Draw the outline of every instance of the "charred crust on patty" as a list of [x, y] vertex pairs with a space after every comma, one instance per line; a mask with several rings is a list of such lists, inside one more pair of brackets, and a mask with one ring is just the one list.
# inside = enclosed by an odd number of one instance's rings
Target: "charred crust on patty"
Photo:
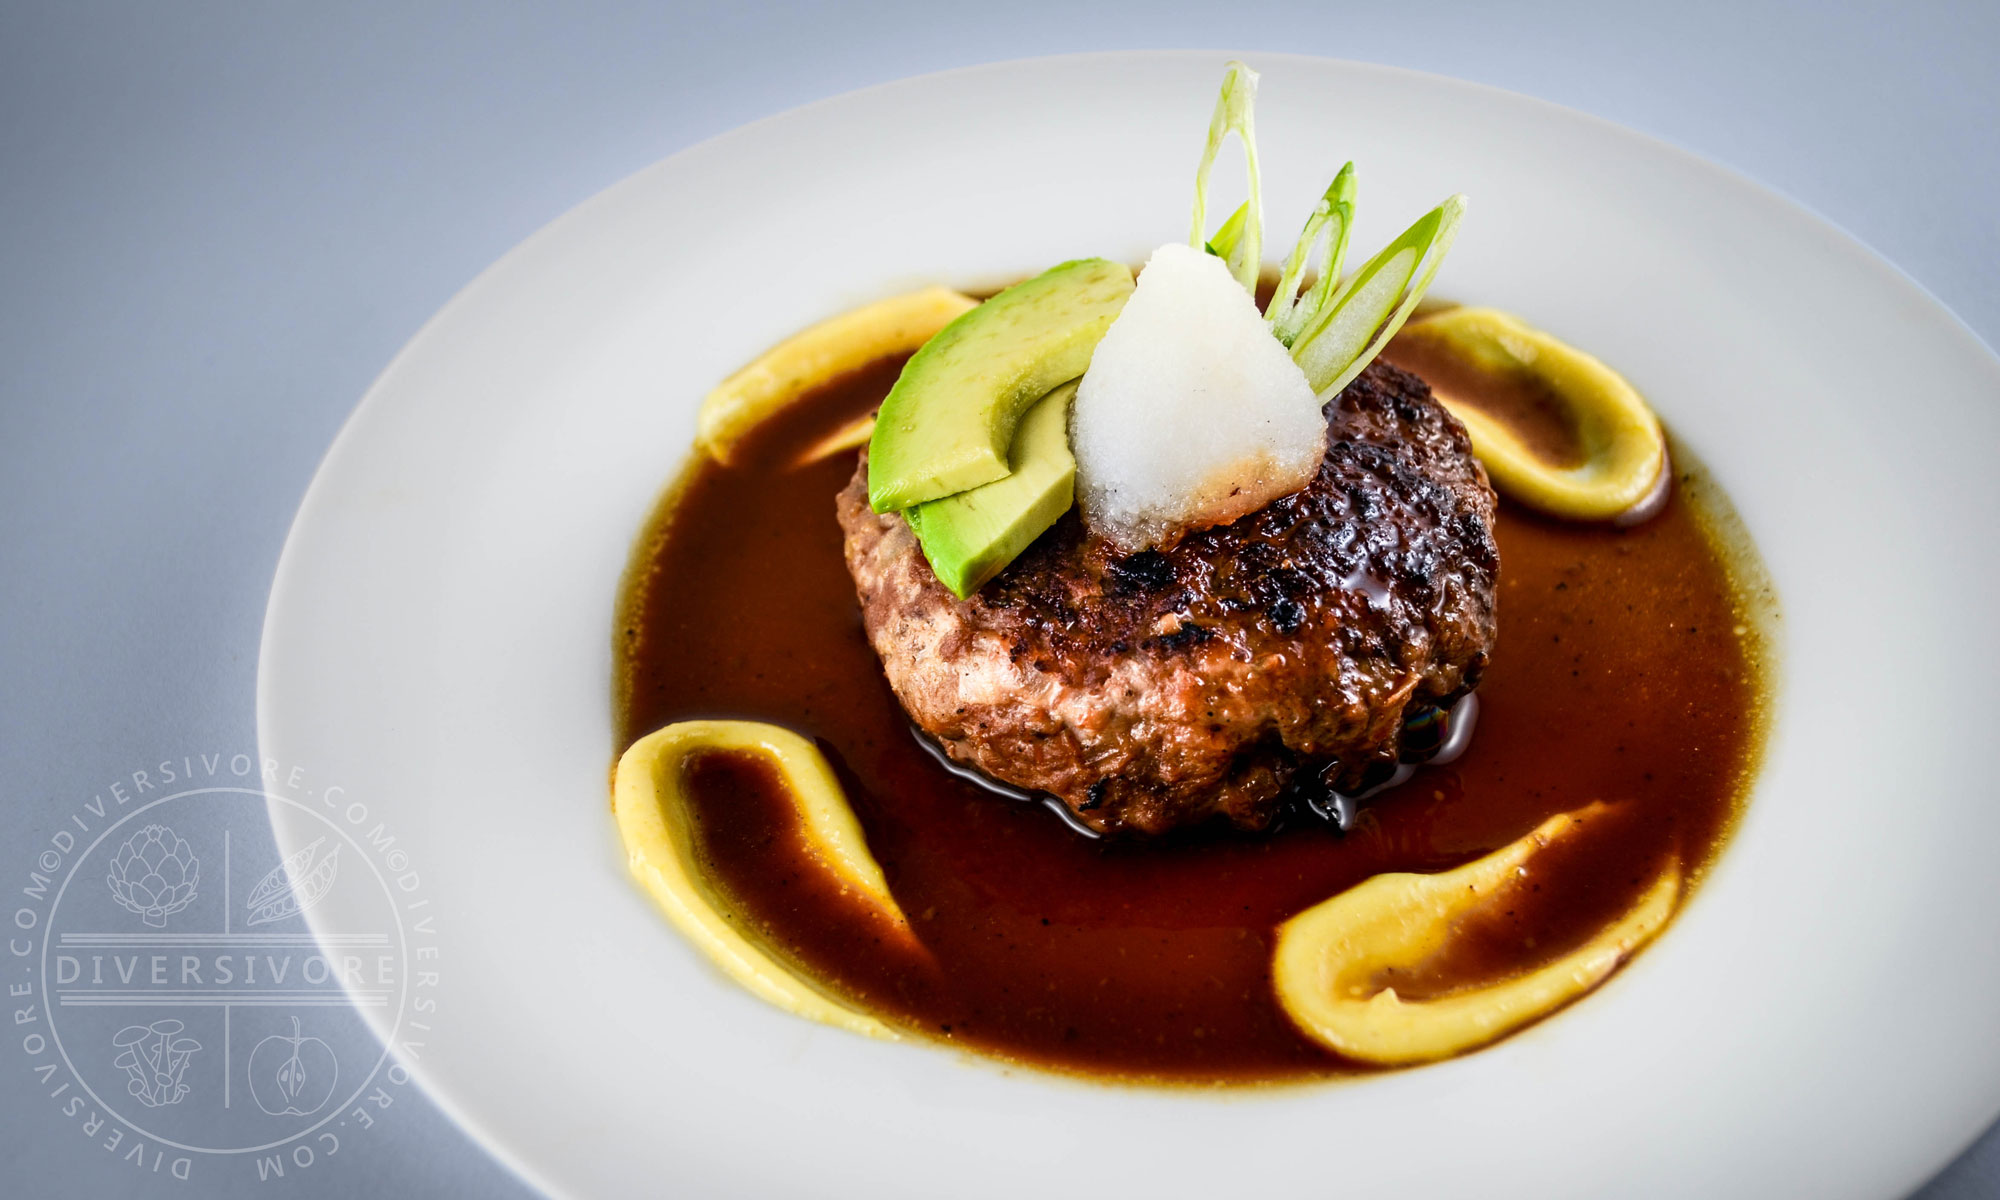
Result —
[[865, 459], [837, 506], [866, 631], [905, 710], [951, 757], [1015, 787], [1051, 793], [1096, 831], [1152, 834], [1217, 818], [1249, 830], [1267, 827], [1284, 807], [1290, 783], [1303, 772], [1349, 790], [1396, 759], [1405, 707], [1448, 704], [1474, 687], [1494, 644], [1498, 550], [1491, 531], [1496, 500], [1463, 429], [1416, 376], [1378, 361], [1325, 407], [1330, 437], [1312, 484], [1228, 525], [1189, 533], [1170, 549], [1127, 554], [1087, 530], [1074, 508], [975, 596], [959, 602], [936, 580], [902, 517], [869, 510]]

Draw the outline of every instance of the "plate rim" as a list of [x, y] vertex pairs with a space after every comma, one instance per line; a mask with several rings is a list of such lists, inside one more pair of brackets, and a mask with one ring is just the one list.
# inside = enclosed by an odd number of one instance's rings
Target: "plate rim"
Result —
[[[311, 524], [328, 504], [330, 469], [343, 455], [352, 454], [370, 414], [391, 402], [397, 375], [438, 340], [439, 334], [513, 266], [640, 179], [666, 167], [702, 157], [805, 115], [882, 93], [978, 75], [1000, 75], [1043, 64], [1119, 60], [1249, 60], [1268, 74], [1280, 63], [1398, 78], [1432, 88], [1494, 98], [1595, 127], [1601, 132], [1674, 160], [1679, 167], [1702, 175], [1755, 202], [1807, 220], [1817, 234], [1924, 310], [1925, 319], [1949, 330], [1992, 369], [2000, 370], [2000, 356], [1975, 329], [1912, 275], [1856, 234], [1804, 201], [1745, 172], [1662, 137], [1565, 104], [1497, 86], [1403, 66], [1289, 52], [1178, 49], [1088, 51], [983, 62], [885, 80], [778, 110], [702, 139], [628, 173], [554, 216], [475, 274], [414, 331], [366, 388], [322, 454], [288, 527], [269, 590], [259, 640], [255, 709], [258, 747], [263, 757], [283, 760], [270, 668], [286, 601]], [[416, 1083], [468, 1138], [528, 1185], [555, 1197], [572, 1192], [541, 1172], [432, 1075], [424, 1062], [399, 1057]], [[1997, 1103], [1958, 1141], [1952, 1153], [1909, 1182], [1918, 1187], [1972, 1144], [2000, 1113]], [[327, 936], [325, 911], [314, 908], [304, 916], [316, 939]], [[390, 1032], [369, 1009], [359, 1010], [379, 1042]], [[282, 823], [271, 826], [281, 854], [293, 849], [283, 840]]]

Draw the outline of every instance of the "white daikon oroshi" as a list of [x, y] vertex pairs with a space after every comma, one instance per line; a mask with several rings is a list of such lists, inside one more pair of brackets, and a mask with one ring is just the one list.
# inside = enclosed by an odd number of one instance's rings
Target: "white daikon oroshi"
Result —
[[1074, 402], [1070, 439], [1077, 463], [1077, 495], [1088, 525], [1129, 551], [1173, 544], [1186, 532], [1231, 521], [1305, 487], [1315, 477], [1325, 449], [1326, 425], [1314, 390], [1222, 259], [1185, 245], [1169, 243], [1150, 256], [1133, 295], [1097, 347]]

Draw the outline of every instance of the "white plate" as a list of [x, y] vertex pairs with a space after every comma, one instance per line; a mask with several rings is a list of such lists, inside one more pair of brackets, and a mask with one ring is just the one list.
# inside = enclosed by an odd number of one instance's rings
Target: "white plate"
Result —
[[[612, 599], [634, 535], [688, 448], [697, 398], [769, 343], [817, 319], [925, 281], [993, 281], [1089, 253], [1131, 259], [1184, 233], [1190, 181], [1224, 54], [1098, 54], [975, 68], [850, 94], [758, 123], [670, 158], [590, 200], [509, 254], [448, 305], [384, 373], [332, 447], [299, 513], [273, 587], [260, 662], [259, 729], [265, 755], [339, 782], [391, 824], [418, 864], [443, 937], [439, 1010], [415, 1075], [492, 1152], [552, 1193], [578, 1195], [1071, 1195], [1892, 1196], [1944, 1163], [2000, 1110], [2000, 809], [1989, 773], [1997, 669], [1994, 445], [2000, 445], [2000, 363], [1920, 289], [1823, 222], [1744, 180], [1628, 131], [1520, 96], [1405, 71], [1267, 54], [1258, 123], [1274, 239], [1282, 248], [1331, 170], [1351, 156], [1365, 181], [1358, 245], [1377, 244], [1454, 189], [1474, 202], [1439, 292], [1512, 309], [1626, 370], [1730, 490], [1775, 576], [1785, 610], [1780, 718], [1749, 814], [1710, 882], [1659, 944], [1596, 996], [1525, 1035], [1459, 1061], [1356, 1083], [1227, 1094], [1116, 1089], [1002, 1070], [925, 1045], [884, 1045], [798, 1022], [710, 971], [626, 881], [607, 803]], [[315, 832], [277, 807], [270, 817], [287, 852]], [[327, 902], [310, 914], [321, 936], [364, 919]]]

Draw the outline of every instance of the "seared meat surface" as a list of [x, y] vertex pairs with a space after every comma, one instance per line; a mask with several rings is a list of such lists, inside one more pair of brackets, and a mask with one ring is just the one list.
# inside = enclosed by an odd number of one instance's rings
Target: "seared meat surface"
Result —
[[1498, 552], [1491, 532], [1495, 500], [1463, 429], [1417, 377], [1378, 361], [1326, 407], [1331, 437], [1318, 475], [1307, 488], [1227, 525], [1190, 534], [1169, 550], [1125, 555], [1086, 530], [1074, 509], [974, 597], [960, 602], [938, 583], [903, 518], [869, 511], [865, 459], [837, 506], [867, 633], [906, 712], [953, 758], [1018, 787], [1052, 793], [1092, 829], [1152, 834], [1218, 817], [1250, 830], [1269, 826], [1292, 787], [1317, 780], [1349, 791], [1396, 757], [1405, 714], [1454, 700], [1475, 686], [1494, 643]]

